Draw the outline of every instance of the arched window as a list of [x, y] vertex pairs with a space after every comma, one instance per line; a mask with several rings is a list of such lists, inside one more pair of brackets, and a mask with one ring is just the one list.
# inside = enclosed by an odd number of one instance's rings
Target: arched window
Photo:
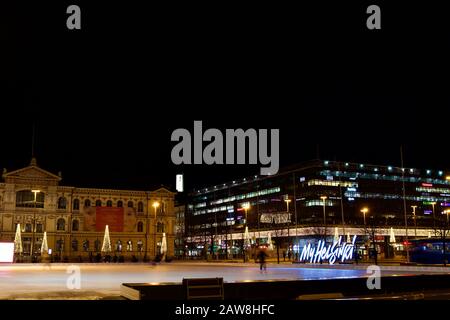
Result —
[[164, 223], [158, 222], [157, 225], [157, 232], [161, 233], [164, 232]]
[[96, 239], [94, 243], [95, 251], [98, 252], [100, 251], [101, 247], [101, 243], [99, 239]]
[[16, 193], [16, 207], [42, 208], [44, 208], [44, 203], [45, 197], [44, 193], [40, 192], [36, 192], [36, 199], [35, 197], [35, 193], [34, 193], [30, 190], [21, 190]]
[[29, 223], [28, 222], [25, 226], [25, 232], [32, 232], [32, 225]]
[[89, 249], [89, 240], [85, 239], [83, 242], [83, 249], [84, 251], [88, 251]]
[[90, 207], [91, 205], [91, 203], [89, 199], [86, 199], [84, 203], [85, 208], [86, 207]]
[[43, 233], [43, 225], [41, 223], [37, 223], [39, 224], [36, 224], [36, 232], [39, 233]]
[[123, 208], [123, 201], [119, 200], [117, 203], [117, 207], [121, 208], [122, 206]]
[[112, 207], [112, 201], [110, 200], [108, 200], [106, 204], [107, 207]]
[[79, 221], [77, 220], [73, 220], [72, 223], [72, 231], [79, 231]]
[[102, 204], [101, 200], [96, 200], [95, 205], [97, 207], [101, 207], [102, 205]]
[[64, 240], [60, 239], [56, 241], [56, 250], [57, 252], [61, 252], [64, 251]]
[[133, 208], [133, 205], [134, 207], [133, 201], [128, 201], [128, 206], [129, 208]]
[[75, 199], [73, 202], [73, 210], [79, 210], [80, 203], [79, 199]]
[[137, 225], [137, 232], [143, 232], [143, 226], [144, 228], [143, 223], [144, 222], [139, 221]]
[[74, 239], [72, 241], [72, 251], [77, 252], [78, 250], [78, 240]]
[[67, 202], [65, 197], [60, 197], [58, 200], [58, 209], [66, 209], [66, 204]]
[[142, 213], [144, 211], [144, 207], [143, 202], [138, 202], [138, 210], [136, 210], [140, 213]]
[[65, 220], [63, 218], [59, 218], [57, 221], [57, 230], [60, 231], [64, 231], [65, 229]]

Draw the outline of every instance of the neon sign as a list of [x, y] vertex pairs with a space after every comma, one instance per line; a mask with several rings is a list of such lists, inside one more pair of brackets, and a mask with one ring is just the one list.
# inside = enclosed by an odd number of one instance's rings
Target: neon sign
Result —
[[338, 241], [335, 241], [327, 246], [323, 240], [319, 240], [317, 247], [312, 246], [310, 243], [303, 248], [300, 258], [300, 261], [305, 261], [309, 260], [310, 263], [317, 263], [322, 261], [327, 260], [329, 264], [334, 264], [336, 260], [340, 260], [340, 262], [344, 262], [346, 260], [351, 260], [353, 257], [353, 253], [357, 236], [355, 235], [351, 243], [342, 242], [342, 236], [339, 237]]

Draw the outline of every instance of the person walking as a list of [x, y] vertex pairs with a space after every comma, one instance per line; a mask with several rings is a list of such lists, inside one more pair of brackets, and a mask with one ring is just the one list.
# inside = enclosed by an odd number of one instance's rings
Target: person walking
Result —
[[266, 260], [267, 254], [265, 251], [265, 250], [262, 249], [258, 254], [258, 258], [260, 266], [260, 272], [262, 273], [264, 268], [264, 272], [267, 272]]

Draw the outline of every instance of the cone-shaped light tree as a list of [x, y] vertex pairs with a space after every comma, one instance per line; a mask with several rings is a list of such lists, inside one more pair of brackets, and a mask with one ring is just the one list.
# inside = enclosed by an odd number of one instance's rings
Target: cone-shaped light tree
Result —
[[46, 255], [44, 254], [48, 254], [48, 248], [47, 235], [45, 231], [43, 237], [43, 238], [41, 246], [41, 254]]
[[21, 254], [23, 251], [23, 249], [21, 235], [20, 223], [18, 224], [17, 224], [15, 237], [14, 244], [14, 252], [18, 254]]
[[108, 253], [112, 252], [111, 243], [109, 233], [109, 227], [110, 226], [106, 225], [105, 229], [104, 240], [103, 238], [102, 252]]

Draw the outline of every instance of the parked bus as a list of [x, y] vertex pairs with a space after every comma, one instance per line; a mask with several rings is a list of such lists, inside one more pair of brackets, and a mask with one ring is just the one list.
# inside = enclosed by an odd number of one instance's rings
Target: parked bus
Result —
[[[444, 264], [444, 242], [440, 239], [436, 239], [426, 238], [428, 239], [411, 240], [409, 247], [410, 257], [410, 261], [413, 262], [427, 264]], [[445, 258], [448, 262], [450, 258], [450, 239], [447, 239], [445, 243]]]

